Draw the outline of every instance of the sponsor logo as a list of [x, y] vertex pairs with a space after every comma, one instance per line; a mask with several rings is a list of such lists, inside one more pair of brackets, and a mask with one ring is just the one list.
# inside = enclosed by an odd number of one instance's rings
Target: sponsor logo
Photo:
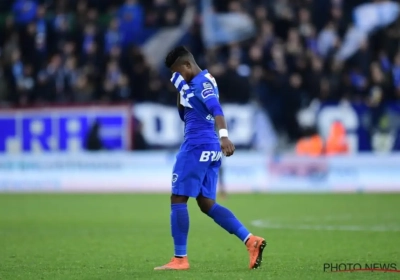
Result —
[[222, 152], [220, 151], [203, 151], [200, 157], [199, 161], [201, 162], [216, 161], [220, 160], [222, 156]]
[[173, 173], [172, 176], [172, 183], [175, 183], [177, 180], [179, 176], [177, 175], [179, 174]]
[[67, 152], [71, 152], [82, 151], [86, 136], [92, 125], [92, 121], [98, 119], [101, 125], [100, 139], [108, 147], [113, 150], [127, 150], [129, 143], [126, 139], [129, 134], [129, 125], [127, 125], [131, 108], [127, 107], [99, 107], [89, 108], [67, 108], [53, 109], [49, 106], [42, 109], [33, 109], [28, 111], [22, 110], [15, 110], [11, 112], [1, 112], [0, 121], [0, 153], [31, 153], [60, 151]]
[[215, 93], [213, 89], [204, 89], [201, 94], [204, 99], [211, 96], [215, 96]]
[[211, 89], [214, 87], [210, 84], [212, 83], [206, 82], [204, 83], [203, 84], [203, 88], [206, 89]]
[[318, 160], [307, 162], [288, 161], [274, 160], [269, 165], [269, 170], [271, 174], [276, 177], [286, 178], [290, 178], [316, 180], [324, 180], [328, 175], [330, 171], [329, 167], [327, 162], [322, 160]]

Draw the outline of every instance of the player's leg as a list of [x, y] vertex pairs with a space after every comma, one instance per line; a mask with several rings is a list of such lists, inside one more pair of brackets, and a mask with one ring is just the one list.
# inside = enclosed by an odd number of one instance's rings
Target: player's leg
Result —
[[189, 215], [187, 206], [187, 202], [189, 198], [189, 193], [187, 193], [184, 187], [185, 179], [186, 175], [184, 166], [186, 159], [186, 153], [181, 151], [177, 156], [176, 162], [173, 169], [172, 182], [171, 208], [170, 217], [171, 234], [173, 239], [174, 249], [174, 256], [169, 263], [159, 267], [153, 268], [156, 270], [184, 270], [189, 269], [189, 263], [187, 257], [187, 240], [189, 229]]
[[174, 248], [174, 258], [185, 258], [187, 255], [187, 241], [189, 229], [189, 215], [187, 206], [187, 202], [189, 198], [188, 196], [183, 196], [171, 194], [171, 212], [170, 217], [171, 233], [173, 238]]
[[[184, 270], [189, 269], [189, 264], [187, 256], [187, 241], [189, 229], [189, 215], [187, 205], [188, 197], [197, 197], [200, 192], [201, 180], [202, 180], [207, 169], [205, 167], [203, 172], [201, 168], [194, 168], [198, 163], [200, 155], [197, 151], [183, 147], [177, 156], [176, 162], [174, 166], [172, 180], [171, 211], [170, 219], [171, 227], [171, 232], [174, 243], [174, 256], [170, 262], [160, 267], [156, 267], [155, 270]], [[206, 163], [202, 163], [207, 167]]]
[[189, 264], [187, 256], [187, 241], [189, 229], [189, 215], [187, 207], [188, 196], [183, 196], [171, 194], [171, 211], [170, 218], [171, 234], [173, 239], [174, 249], [174, 256], [169, 263], [159, 267], [156, 267], [155, 270], [184, 270], [189, 269]]
[[196, 199], [201, 211], [210, 217], [219, 225], [228, 232], [238, 237], [246, 246], [249, 253], [250, 261], [249, 267], [252, 269], [258, 268], [261, 264], [263, 251], [266, 245], [265, 239], [251, 234], [249, 230], [239, 221], [231, 211], [215, 202], [216, 191], [218, 180], [218, 171], [220, 163], [216, 162], [212, 164], [207, 173], [202, 187], [201, 194]]
[[251, 234], [247, 228], [240, 222], [230, 210], [222, 206], [217, 203], [213, 199], [199, 195], [197, 202], [202, 212], [211, 217], [214, 221], [228, 232], [235, 235], [242, 241], [246, 243], [249, 238], [250, 238]]

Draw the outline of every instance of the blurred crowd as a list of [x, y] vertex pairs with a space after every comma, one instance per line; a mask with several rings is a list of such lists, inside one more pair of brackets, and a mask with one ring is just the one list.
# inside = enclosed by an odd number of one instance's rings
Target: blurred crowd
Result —
[[161, 27], [177, 25], [185, 6], [185, 1], [173, 1], [159, 0], [139, 2], [135, 0], [93, 0], [58, 0], [54, 1], [26, 0], [2, 1], [0, 40], [1, 59], [0, 64], [0, 104], [5, 105], [25, 106], [34, 104], [59, 103], [63, 104], [97, 102], [119, 102], [130, 101], [139, 102], [151, 100], [158, 101], [158, 96], [164, 95], [157, 70], [149, 67], [139, 47]]
[[255, 19], [258, 30], [256, 38], [213, 51], [208, 51], [207, 65], [218, 81], [222, 95], [230, 101], [248, 102], [251, 98], [258, 100], [267, 110], [276, 129], [287, 134], [289, 139], [293, 141], [302, 136], [303, 132], [298, 123], [297, 114], [301, 109], [307, 107], [314, 100], [333, 102], [345, 99], [375, 107], [380, 107], [387, 101], [400, 100], [400, 20], [385, 28], [374, 32], [370, 37], [363, 41], [358, 51], [344, 62], [334, 58], [346, 38], [346, 34], [353, 25], [353, 12], [355, 7], [366, 2], [384, 2], [386, 1], [302, 0], [278, 0], [276, 1], [227, 1], [220, 6], [215, 7], [221, 11], [233, 11], [249, 13]]
[[[206, 49], [202, 39], [202, 19], [200, 7], [189, 31], [183, 40], [199, 62], [201, 67], [208, 68], [217, 79], [220, 89], [222, 102], [247, 103], [256, 100], [266, 109], [277, 131], [288, 133], [289, 139], [296, 140], [302, 135], [296, 115], [299, 110], [308, 106], [313, 100], [334, 101], [345, 99], [379, 108], [385, 101], [394, 101], [400, 99], [400, 54], [399, 50], [400, 28], [399, 20], [389, 26], [374, 33], [362, 43], [358, 51], [345, 61], [334, 60], [334, 55], [343, 43], [347, 31], [353, 26], [352, 13], [355, 7], [369, 1], [353, 0], [228, 0], [213, 2], [215, 13], [226, 13], [231, 12], [249, 14], [254, 20], [258, 31], [255, 37], [242, 42]], [[0, 44], [1, 53], [0, 68], [0, 103], [5, 106], [22, 106], [52, 102], [63, 103], [112, 102], [137, 102], [150, 101], [173, 105], [176, 99], [169, 81], [169, 73], [164, 70], [151, 68], [141, 50], [142, 44], [162, 27], [178, 26], [186, 7], [192, 3], [187, 0], [125, 0], [56, 0], [52, 1], [28, 0], [2, 1]]]

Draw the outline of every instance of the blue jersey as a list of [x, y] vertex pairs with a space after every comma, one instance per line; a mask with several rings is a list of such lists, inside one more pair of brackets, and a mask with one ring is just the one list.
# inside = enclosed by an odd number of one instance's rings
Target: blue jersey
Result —
[[214, 117], [217, 115], [223, 115], [219, 103], [219, 93], [217, 84], [215, 78], [206, 70], [204, 70], [194, 77], [190, 83], [186, 85], [179, 73], [175, 73], [171, 80], [181, 93], [181, 99], [180, 104], [184, 107], [183, 120], [185, 123], [185, 141], [190, 143], [197, 144], [219, 143], [219, 139], [215, 131], [215, 122]]
[[216, 116], [224, 116], [219, 101], [219, 94], [216, 81], [209, 72], [205, 70], [196, 75], [188, 84], [179, 73], [174, 73], [171, 80], [180, 93], [180, 103], [184, 108], [184, 110], [179, 110], [180, 117], [185, 123], [185, 141], [181, 146], [173, 169], [172, 184], [172, 193], [176, 195], [181, 195], [191, 197], [197, 197], [201, 194], [205, 197], [215, 200], [218, 177], [218, 170], [221, 164], [221, 160], [222, 154], [218, 137], [214, 129]]

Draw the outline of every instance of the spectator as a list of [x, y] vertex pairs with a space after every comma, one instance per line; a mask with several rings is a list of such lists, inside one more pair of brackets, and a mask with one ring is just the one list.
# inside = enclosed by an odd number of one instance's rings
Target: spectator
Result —
[[94, 92], [93, 87], [88, 78], [86, 75], [79, 75], [77, 79], [76, 83], [74, 84], [73, 99], [74, 102], [80, 104], [90, 103], [93, 99], [93, 96]]
[[89, 41], [85, 47], [85, 51], [81, 56], [81, 65], [83, 65], [91, 69], [90, 71], [93, 72], [97, 72], [101, 65], [101, 61], [100, 57], [101, 55], [99, 52], [97, 43], [94, 41]]
[[122, 42], [124, 47], [128, 47], [130, 45], [134, 43], [138, 43], [140, 39], [143, 25], [144, 21], [143, 16], [143, 10], [140, 4], [135, 0], [126, 0], [125, 4], [121, 7], [118, 14], [120, 21], [120, 27], [122, 35]]
[[27, 61], [32, 62], [35, 60], [36, 52], [36, 34], [37, 28], [36, 24], [33, 22], [27, 25], [26, 28], [22, 34], [21, 39], [22, 37], [21, 44], [21, 49], [22, 55]]
[[127, 63], [126, 58], [123, 54], [120, 46], [113, 46], [110, 51], [109, 55], [107, 57], [107, 61], [114, 61], [118, 64], [122, 71], [127, 71], [125, 70], [129, 67], [129, 63]]
[[131, 63], [130, 70], [131, 81], [130, 88], [134, 89], [133, 94], [133, 100], [136, 102], [142, 102], [147, 100], [147, 94], [149, 86], [150, 70], [144, 57], [139, 50], [135, 48]]
[[338, 39], [337, 32], [333, 22], [328, 22], [328, 23], [325, 27], [321, 32], [318, 38], [318, 50], [320, 55], [324, 57], [326, 57], [329, 53], [334, 47]]
[[356, 67], [351, 71], [349, 76], [350, 78], [352, 88], [357, 97], [361, 95], [365, 95], [366, 93], [367, 88], [368, 84], [367, 77], [362, 73], [358, 67]]
[[163, 85], [156, 73], [152, 72], [150, 76], [149, 86], [148, 93], [148, 97], [147, 95], [148, 100], [152, 102], [156, 102], [169, 103], [165, 98], [167, 97], [167, 94], [163, 95]]
[[62, 66], [61, 62], [62, 62], [60, 55], [54, 55], [50, 60], [49, 64], [45, 68], [40, 70], [38, 76], [38, 82], [36, 98], [38, 102], [43, 103], [52, 102], [56, 102], [65, 101], [63, 93], [64, 93], [63, 75]]
[[18, 102], [21, 105], [28, 105], [31, 101], [34, 95], [35, 81], [33, 75], [33, 67], [30, 65], [26, 65], [23, 70], [23, 73], [21, 77], [17, 82]]
[[0, 46], [5, 46], [11, 38], [12, 34], [16, 34], [19, 35], [14, 31], [16, 31], [14, 18], [12, 16], [8, 16], [4, 19], [5, 21], [3, 27], [4, 28], [0, 28]]
[[314, 28], [314, 27], [311, 22], [311, 18], [310, 11], [305, 8], [303, 8], [299, 10], [299, 16], [298, 14], [299, 22], [299, 33], [304, 37], [309, 37], [311, 34]]
[[319, 98], [320, 96], [320, 82], [324, 75], [323, 70], [323, 63], [320, 58], [316, 57], [318, 56], [313, 56], [311, 59], [311, 69], [305, 75], [306, 83], [306, 87], [308, 90], [310, 95], [314, 98]]
[[17, 49], [13, 51], [11, 57], [11, 64], [13, 77], [16, 82], [18, 82], [19, 79], [22, 78], [23, 74], [23, 64], [21, 58], [21, 52]]
[[119, 67], [117, 61], [110, 61], [107, 66], [106, 79], [108, 81], [114, 86], [116, 86], [122, 75], [121, 69]]
[[72, 56], [68, 57], [66, 61], [63, 69], [64, 83], [64, 89], [65, 93], [68, 98], [66, 99], [73, 101], [70, 97], [73, 95], [73, 92], [77, 83], [79, 79], [82, 74], [81, 71], [78, 70], [77, 66], [77, 61], [76, 57]]
[[284, 125], [287, 129], [289, 139], [292, 141], [296, 141], [301, 136], [299, 127], [297, 121], [296, 117], [298, 112], [302, 106], [302, 103], [307, 103], [307, 98], [306, 94], [302, 91], [302, 84], [303, 82], [301, 76], [297, 73], [293, 73], [289, 78], [288, 85], [284, 89], [283, 97], [285, 101], [283, 106], [284, 116]]
[[13, 12], [15, 19], [16, 23], [19, 25], [25, 25], [31, 22], [35, 19], [37, 11], [38, 6], [36, 1], [32, 0], [16, 0], [13, 6]]
[[100, 99], [103, 102], [111, 102], [116, 95], [117, 97], [117, 89], [116, 84], [112, 81], [108, 79], [104, 81], [102, 89], [102, 93]]
[[9, 40], [5, 43], [3, 48], [2, 53], [3, 58], [6, 65], [9, 65], [13, 56], [12, 54], [16, 51], [15, 50], [19, 49], [20, 43], [19, 36], [17, 32], [13, 32], [10, 36]]
[[76, 46], [75, 42], [71, 41], [66, 41], [62, 49], [62, 53], [61, 54], [63, 62], [66, 62], [68, 58], [69, 58], [75, 54], [76, 50]]
[[397, 54], [396, 55], [394, 60], [394, 64], [392, 69], [393, 77], [394, 86], [395, 88], [399, 88], [400, 86], [400, 52]]
[[88, 9], [89, 9], [88, 5], [88, 1], [82, 0], [81, 0], [77, 2], [76, 12], [77, 22], [78, 27], [82, 29], [84, 25], [85, 25], [87, 21]]
[[48, 24], [45, 18], [46, 13], [46, 9], [43, 5], [38, 7], [36, 20], [35, 31], [35, 44], [34, 42], [35, 48], [34, 46], [35, 52], [35, 60], [34, 64], [36, 65], [40, 65], [42, 61], [45, 61], [48, 53]]
[[380, 51], [379, 54], [379, 60], [380, 66], [385, 73], [389, 72], [391, 68], [391, 63], [389, 58], [386, 52], [384, 51]]
[[61, 11], [58, 11], [58, 12], [53, 22], [53, 25], [54, 35], [52, 39], [52, 49], [58, 51], [62, 50], [63, 46], [66, 42], [74, 39], [73, 37], [70, 19], [69, 16]]
[[228, 60], [228, 68], [224, 74], [223, 80], [224, 79], [230, 82], [225, 85], [226, 86], [225, 90], [221, 89], [221, 91], [229, 93], [223, 98], [224, 102], [237, 103], [247, 103], [250, 99], [249, 92], [250, 94], [250, 87], [249, 82], [247, 77], [240, 73], [239, 68], [239, 59], [234, 57]]
[[131, 90], [129, 84], [129, 80], [127, 76], [125, 75], [121, 75], [117, 83], [117, 88], [116, 93], [113, 99], [113, 101], [118, 102], [127, 101], [131, 100], [132, 96], [131, 95]]
[[83, 41], [82, 46], [83, 55], [88, 55], [88, 54], [93, 47], [94, 44], [96, 44], [96, 37], [97, 33], [96, 26], [93, 24], [87, 24], [84, 29], [82, 41]]
[[104, 42], [105, 40], [105, 49], [106, 53], [109, 53], [114, 46], [119, 47], [121, 46], [122, 40], [122, 36], [120, 32], [120, 27], [119, 20], [115, 18], [113, 19], [112, 19], [109, 25], [109, 27], [105, 35]]
[[162, 21], [162, 25], [166, 27], [169, 27], [177, 25], [179, 23], [178, 20], [178, 16], [176, 11], [174, 10], [176, 9], [168, 9], [165, 14], [164, 20]]

